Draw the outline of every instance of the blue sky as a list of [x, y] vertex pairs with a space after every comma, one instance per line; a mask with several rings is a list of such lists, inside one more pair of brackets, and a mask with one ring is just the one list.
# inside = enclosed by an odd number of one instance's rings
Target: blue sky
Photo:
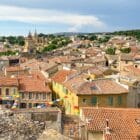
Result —
[[114, 31], [119, 30], [136, 29], [140, 29], [140, 20], [139, 16], [140, 10], [139, 5], [140, 7], [140, 0], [0, 0], [0, 35], [26, 35], [29, 31], [29, 30], [33, 32], [35, 29], [39, 32], [47, 33], [66, 32], [95, 32]]

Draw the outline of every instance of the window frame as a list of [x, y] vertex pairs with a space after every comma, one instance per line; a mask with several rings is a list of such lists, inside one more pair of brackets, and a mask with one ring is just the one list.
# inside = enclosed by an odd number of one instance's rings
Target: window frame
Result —
[[5, 95], [7, 96], [11, 95], [10, 94], [9, 90], [10, 92], [9, 88], [6, 88], [5, 91]]
[[92, 105], [95, 106], [97, 105], [97, 96], [93, 96], [91, 100]]
[[118, 104], [119, 106], [122, 105], [122, 96], [120, 94], [118, 97]]
[[113, 106], [114, 102], [114, 100], [113, 96], [109, 96], [108, 99], [108, 104], [109, 106]]

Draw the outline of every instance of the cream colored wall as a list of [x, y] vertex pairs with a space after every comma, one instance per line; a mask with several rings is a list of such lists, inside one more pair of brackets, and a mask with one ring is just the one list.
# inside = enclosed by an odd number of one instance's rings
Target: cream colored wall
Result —
[[88, 140], [104, 140], [103, 132], [88, 132]]

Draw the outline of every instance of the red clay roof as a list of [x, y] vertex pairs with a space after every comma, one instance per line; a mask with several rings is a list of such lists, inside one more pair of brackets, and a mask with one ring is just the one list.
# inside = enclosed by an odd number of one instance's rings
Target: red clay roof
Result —
[[18, 66], [10, 66], [12, 67], [8, 67], [7, 66], [6, 71], [9, 72], [22, 71], [24, 70], [22, 67]]
[[54, 82], [62, 83], [66, 80], [67, 76], [68, 76], [72, 74], [76, 72], [75, 71], [69, 70], [61, 70], [57, 72], [52, 78], [52, 80], [56, 81]]
[[46, 81], [39, 78], [40, 77], [36, 78], [35, 77], [31, 75], [32, 76], [28, 76], [20, 77], [19, 80], [19, 84], [20, 86], [19, 87], [20, 91], [29, 92], [44, 92], [48, 93], [52, 91], [50, 89], [48, 83], [46, 84], [45, 85]]
[[18, 86], [18, 80], [15, 78], [5, 77], [1, 77], [0, 80], [0, 86]]
[[110, 130], [110, 134], [105, 134], [105, 140], [139, 140], [138, 137], [139, 135], [140, 137], [140, 124], [135, 120], [139, 120], [140, 122], [140, 110], [138, 109], [127, 109], [121, 108], [123, 109], [109, 108], [98, 108], [88, 107], [84, 107], [83, 109], [82, 107], [83, 116], [86, 118], [90, 118], [90, 122], [91, 123], [87, 124], [87, 129], [91, 131], [104, 131], [105, 133], [106, 123], [106, 119], [108, 119], [109, 126]]
[[39, 61], [35, 59], [32, 59], [26, 62], [21, 64], [21, 67], [26, 68], [30, 68], [30, 70], [41, 70], [45, 71], [52, 68], [53, 67], [57, 66], [58, 65], [54, 62], [50, 61], [47, 62]]
[[78, 94], [80, 95], [84, 95], [88, 94], [86, 95], [97, 94], [99, 95], [104, 94], [115, 94], [128, 93], [128, 90], [122, 86], [111, 79], [97, 79], [99, 80], [95, 80], [91, 82], [86, 82], [81, 85], [78, 90]]
[[140, 76], [140, 68], [136, 68], [132, 65], [128, 66], [126, 66], [125, 69], [128, 73], [129, 71], [129, 74], [136, 76]]
[[56, 82], [62, 84], [68, 89], [78, 95], [86, 95], [99, 94], [97, 95], [106, 94], [119, 94], [128, 93], [128, 90], [121, 85], [117, 83], [111, 79], [99, 79], [92, 81], [88, 81], [86, 80], [86, 76], [83, 72], [79, 73], [76, 71], [64, 70], [62, 70], [58, 72], [51, 78]]

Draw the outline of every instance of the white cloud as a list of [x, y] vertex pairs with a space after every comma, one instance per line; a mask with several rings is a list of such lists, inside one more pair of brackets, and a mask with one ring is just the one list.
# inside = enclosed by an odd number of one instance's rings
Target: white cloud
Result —
[[48, 23], [56, 23], [69, 25], [71, 27], [67, 30], [72, 31], [77, 31], [83, 27], [84, 26], [88, 26], [90, 25], [96, 28], [103, 28], [106, 26], [100, 19], [95, 16], [89, 15], [85, 15], [75, 14], [67, 13], [60, 11], [51, 10], [43, 9], [35, 9], [12, 6], [8, 6], [2, 5], [0, 7], [0, 20], [7, 20], [18, 21], [28, 23], [43, 23], [41, 24]]

